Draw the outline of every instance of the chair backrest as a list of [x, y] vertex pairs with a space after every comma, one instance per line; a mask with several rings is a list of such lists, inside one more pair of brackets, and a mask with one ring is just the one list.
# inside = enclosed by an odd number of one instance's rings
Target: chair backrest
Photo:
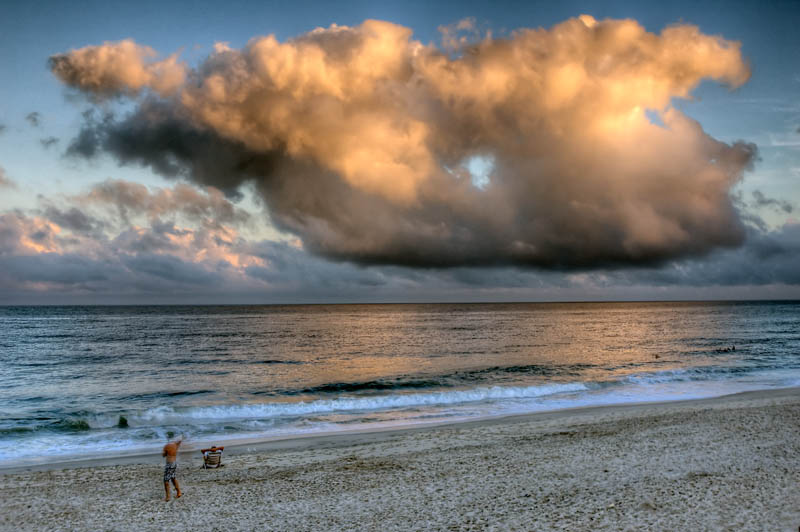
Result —
[[222, 451], [210, 451], [204, 454], [204, 467], [218, 467], [221, 462]]

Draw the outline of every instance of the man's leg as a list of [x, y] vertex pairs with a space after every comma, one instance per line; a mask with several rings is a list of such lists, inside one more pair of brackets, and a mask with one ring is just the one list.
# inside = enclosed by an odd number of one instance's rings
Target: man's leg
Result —
[[166, 496], [165, 497], [165, 501], [169, 501], [171, 496], [169, 482], [167, 481], [168, 482], [164, 482], [165, 492]]
[[176, 498], [178, 498], [182, 496], [182, 492], [181, 492], [177, 478], [178, 477], [176, 477], [172, 479], [172, 481], [175, 487], [177, 494], [176, 493]]

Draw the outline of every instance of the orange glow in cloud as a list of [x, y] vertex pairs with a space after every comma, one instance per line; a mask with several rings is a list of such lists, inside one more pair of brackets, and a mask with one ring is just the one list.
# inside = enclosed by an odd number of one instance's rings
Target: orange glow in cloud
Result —
[[56, 224], [48, 220], [37, 217], [30, 219], [30, 223], [26, 233], [22, 234], [19, 241], [21, 248], [21, 253], [57, 253], [61, 251], [61, 247], [56, 239], [61, 232], [61, 228]]

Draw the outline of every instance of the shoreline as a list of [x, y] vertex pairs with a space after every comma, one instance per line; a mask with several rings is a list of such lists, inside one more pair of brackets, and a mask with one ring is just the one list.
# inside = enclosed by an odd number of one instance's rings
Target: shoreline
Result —
[[[250, 438], [213, 441], [214, 445], [225, 446], [225, 456], [301, 449], [305, 450], [332, 445], [343, 447], [367, 441], [376, 442], [390, 438], [397, 434], [410, 434], [452, 427], [468, 428], [493, 425], [531, 422], [552, 423], [567, 422], [572, 419], [594, 414], [616, 416], [628, 414], [662, 413], [672, 409], [690, 409], [706, 405], [710, 407], [723, 406], [729, 402], [800, 396], [800, 387], [755, 390], [704, 398], [574, 407], [520, 414], [511, 414], [406, 425], [336, 431], [318, 432], [261, 438]], [[71, 469], [150, 464], [161, 459], [160, 451], [111, 455], [92, 458], [78, 458], [14, 466], [0, 466], [0, 477], [11, 474]], [[183, 447], [178, 456], [182, 462], [190, 461], [199, 454], [199, 449], [212, 445], [209, 441]]]
[[0, 530], [274, 530], [278, 531], [361, 530], [796, 530], [800, 522], [800, 462], [800, 387], [742, 393], [706, 399], [584, 408], [470, 421], [437, 426], [306, 437], [226, 448], [222, 469], [202, 470], [199, 451], [188, 451], [179, 461], [178, 476], [184, 496], [164, 503], [163, 458], [152, 455], [137, 458], [138, 463], [108, 464], [96, 461], [59, 469], [7, 471], [1, 476], [6, 505], [0, 515]]

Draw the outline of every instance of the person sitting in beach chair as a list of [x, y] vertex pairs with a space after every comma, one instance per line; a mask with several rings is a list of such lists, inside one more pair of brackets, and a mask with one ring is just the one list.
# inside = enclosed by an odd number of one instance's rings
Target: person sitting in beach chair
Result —
[[201, 449], [201, 452], [203, 456], [203, 469], [222, 467], [221, 459], [224, 448], [224, 446], [212, 446], [211, 448]]

